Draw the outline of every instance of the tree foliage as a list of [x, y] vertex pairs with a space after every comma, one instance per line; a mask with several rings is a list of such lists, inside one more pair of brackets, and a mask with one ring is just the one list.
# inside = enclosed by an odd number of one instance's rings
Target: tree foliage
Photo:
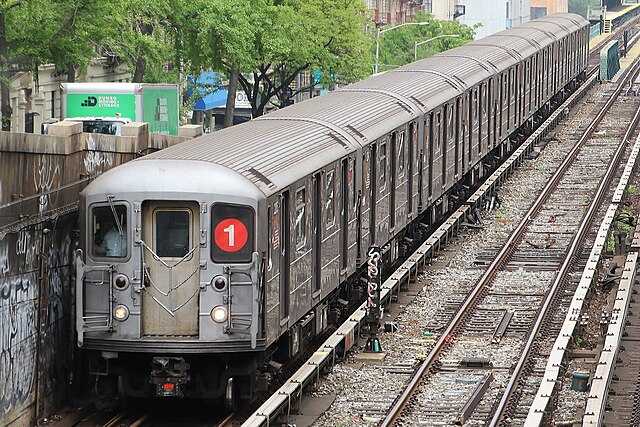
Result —
[[[353, 82], [371, 73], [375, 55], [375, 36], [366, 31], [365, 3], [360, 0], [194, 0], [187, 2], [179, 0], [0, 0], [0, 71], [2, 75], [2, 114], [7, 117], [11, 114], [8, 97], [7, 77], [13, 68], [20, 67], [36, 72], [39, 65], [51, 62], [73, 82], [76, 70], [81, 70], [100, 54], [107, 54], [130, 67], [135, 82], [185, 82], [187, 74], [196, 75], [205, 70], [217, 71], [228, 77], [237, 69], [238, 90], [243, 90], [252, 104], [253, 117], [262, 115], [269, 105], [284, 106], [295, 93], [289, 89], [300, 73], [314, 74], [315, 70], [321, 70], [322, 84], [331, 85]], [[397, 66], [412, 61], [414, 43], [442, 34], [461, 34], [459, 39], [443, 38], [419, 49], [420, 56], [462, 44], [472, 39], [473, 30], [456, 22], [437, 21], [424, 13], [417, 19], [428, 23], [423, 26], [410, 26], [385, 33], [381, 38], [380, 63]]]
[[344, 81], [353, 81], [369, 73], [364, 60], [368, 55], [366, 37], [363, 31], [365, 25], [363, 3], [357, 0], [251, 0], [244, 2], [229, 0], [201, 0], [191, 5], [203, 13], [193, 14], [196, 18], [189, 37], [184, 38], [191, 46], [186, 50], [194, 68], [212, 68], [229, 74], [232, 68], [240, 70], [239, 83], [251, 103], [253, 117], [262, 115], [268, 104], [275, 101], [281, 107], [292, 94], [287, 90], [300, 72], [318, 69], [328, 70], [323, 75], [334, 76]]
[[[435, 20], [431, 14], [419, 13], [414, 22], [427, 24], [421, 25], [408, 25], [381, 34], [379, 42], [379, 72], [395, 68], [414, 61], [414, 49], [415, 43], [423, 42], [441, 35], [458, 35], [458, 38], [448, 37], [438, 38], [417, 47], [417, 59], [421, 59], [439, 52], [463, 45], [473, 40], [474, 34], [474, 28], [467, 26], [456, 21]], [[375, 39], [371, 50], [375, 53]]]

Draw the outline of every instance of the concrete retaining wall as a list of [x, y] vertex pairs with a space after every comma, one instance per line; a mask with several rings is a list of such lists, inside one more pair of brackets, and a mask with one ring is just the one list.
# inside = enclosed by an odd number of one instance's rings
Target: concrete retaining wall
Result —
[[81, 123], [62, 123], [51, 126], [49, 135], [43, 135], [0, 132], [0, 425], [28, 426], [58, 410], [68, 399], [73, 381], [76, 361], [73, 253], [77, 247], [78, 193], [92, 178], [113, 167], [140, 156], [183, 141], [201, 133], [191, 126], [183, 128], [179, 137], [149, 134], [147, 123], [133, 123], [126, 126], [122, 137], [81, 133]]

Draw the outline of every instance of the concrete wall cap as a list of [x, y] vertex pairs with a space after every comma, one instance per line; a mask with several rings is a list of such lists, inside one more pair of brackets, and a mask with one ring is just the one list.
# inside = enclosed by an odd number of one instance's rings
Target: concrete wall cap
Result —
[[122, 136], [136, 136], [143, 135], [149, 133], [149, 124], [145, 122], [130, 122], [132, 123], [125, 124], [122, 128]]
[[48, 134], [55, 136], [70, 136], [81, 133], [82, 133], [83, 124], [79, 122], [63, 121], [62, 121], [48, 125]]
[[202, 125], [184, 125], [179, 127], [178, 131], [178, 135], [180, 136], [193, 138], [199, 136], [203, 134], [203, 129]]

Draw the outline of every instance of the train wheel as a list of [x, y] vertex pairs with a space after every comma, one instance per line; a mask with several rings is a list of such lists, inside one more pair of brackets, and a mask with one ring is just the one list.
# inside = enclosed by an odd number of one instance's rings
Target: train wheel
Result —
[[228, 379], [225, 394], [225, 409], [230, 412], [236, 411], [238, 409], [240, 401], [240, 389], [239, 384], [235, 384], [234, 377]]

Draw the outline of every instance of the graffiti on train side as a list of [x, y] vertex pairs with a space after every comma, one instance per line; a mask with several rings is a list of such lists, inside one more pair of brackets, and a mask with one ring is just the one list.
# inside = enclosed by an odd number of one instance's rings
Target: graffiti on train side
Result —
[[[97, 147], [96, 141], [94, 139], [93, 135], [89, 135], [87, 139], [87, 150], [84, 159], [84, 165], [86, 173], [91, 176], [95, 175], [111, 168], [114, 162], [114, 155], [113, 151], [110, 152], [96, 151]], [[112, 150], [116, 150], [114, 146]]]
[[57, 159], [51, 156], [39, 156], [34, 159], [34, 182], [36, 194], [41, 194], [39, 198], [39, 204], [38, 209], [41, 214], [52, 206], [48, 206], [53, 202], [55, 206], [56, 194], [58, 193], [51, 193], [52, 188], [59, 187], [61, 171]]

